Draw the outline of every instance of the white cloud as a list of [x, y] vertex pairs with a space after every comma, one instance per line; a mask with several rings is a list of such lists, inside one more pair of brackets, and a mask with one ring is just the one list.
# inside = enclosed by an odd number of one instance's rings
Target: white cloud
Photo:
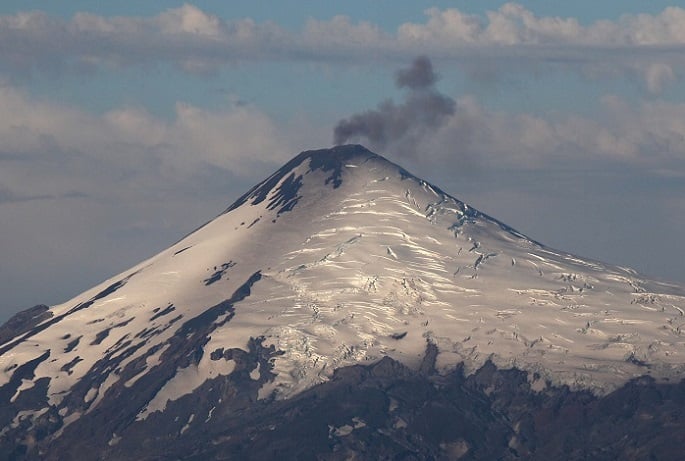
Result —
[[157, 117], [138, 107], [121, 107], [102, 114], [94, 114], [67, 105], [54, 103], [31, 97], [11, 86], [0, 87], [0, 187], [18, 197], [51, 197], [72, 196], [75, 191], [91, 196], [123, 198], [142, 193], [150, 195], [174, 185], [185, 187], [216, 170], [235, 178], [256, 178], [267, 169], [276, 168], [303, 145], [316, 145], [321, 141], [312, 130], [303, 130], [293, 122], [278, 123], [257, 108], [247, 105], [228, 105], [223, 109], [207, 110], [182, 102], [177, 103], [175, 114], [170, 120]]
[[446, 165], [454, 165], [453, 175], [468, 168], [532, 171], [577, 168], [603, 168], [610, 164], [615, 169], [639, 169], [659, 177], [667, 171], [670, 176], [676, 172], [685, 173], [685, 105], [663, 101], [649, 101], [636, 105], [629, 104], [615, 95], [602, 98], [600, 112], [594, 119], [573, 114], [539, 115], [488, 110], [471, 96], [458, 99], [454, 115], [449, 116], [438, 130], [415, 140], [412, 152], [408, 152], [404, 143], [388, 143], [381, 149], [389, 155], [403, 157], [409, 162], [419, 160], [416, 165], [438, 165], [444, 170]]
[[674, 7], [667, 8], [657, 15], [625, 15], [614, 21], [602, 20], [583, 27], [576, 18], [548, 17], [538, 17], [531, 11], [516, 3], [506, 3], [497, 10], [487, 12], [486, 19], [479, 16], [466, 14], [454, 8], [442, 10], [435, 8], [428, 9], [425, 13], [428, 19], [425, 23], [405, 23], [398, 28], [398, 38], [407, 44], [415, 41], [436, 46], [443, 46], [464, 44], [477, 45], [581, 45], [593, 47], [618, 46], [681, 45], [685, 43], [685, 9]]
[[406, 59], [417, 54], [426, 54], [436, 58], [456, 60], [464, 64], [502, 61], [506, 66], [516, 62], [554, 63], [595, 76], [607, 75], [607, 71], [597, 72], [598, 67], [640, 76], [650, 92], [658, 92], [667, 84], [677, 79], [685, 67], [685, 8], [670, 7], [657, 14], [626, 15], [612, 21], [602, 20], [584, 26], [575, 18], [540, 16], [516, 3], [508, 3], [482, 16], [468, 14], [455, 8], [426, 10], [425, 22], [403, 23], [395, 31], [384, 31], [379, 25], [368, 22], [355, 22], [344, 16], [336, 16], [329, 20], [310, 19], [301, 31], [290, 31], [272, 22], [258, 23], [251, 19], [226, 20], [189, 4], [149, 17], [107, 17], [78, 12], [71, 20], [64, 20], [39, 12], [25, 12], [0, 17], [0, 69], [13, 74], [37, 71], [76, 70], [96, 66], [147, 65], [160, 62], [173, 63], [190, 72], [206, 72], [238, 60], [302, 60], [326, 62], [333, 60]]
[[[178, 101], [174, 115], [169, 121], [136, 107], [121, 107], [99, 115], [76, 108], [31, 97], [10, 86], [0, 87], [0, 184], [22, 196], [56, 196], [75, 191], [88, 193], [108, 187], [104, 194], [126, 184], [132, 187], [153, 188], [166, 181], [177, 183], [191, 181], [208, 168], [217, 168], [238, 177], [251, 178], [279, 165], [304, 147], [324, 145], [330, 128], [313, 126], [316, 121], [290, 122], [277, 121], [255, 107], [248, 105], [228, 105], [224, 109], [208, 110]], [[456, 159], [488, 167], [533, 170], [583, 163], [612, 162], [616, 165], [636, 166], [654, 171], [685, 171], [685, 105], [659, 100], [630, 104], [615, 95], [601, 99], [601, 111], [593, 118], [570, 114], [538, 115], [489, 110], [472, 97], [458, 99], [454, 114], [448, 114], [437, 129], [412, 138], [415, 153], [429, 163]], [[383, 152], [411, 158], [413, 154], [389, 140]]]
[[652, 93], [660, 93], [666, 85], [675, 81], [676, 79], [676, 75], [673, 69], [668, 63], [661, 62], [646, 65], [644, 71], [644, 79], [648, 90]]
[[287, 137], [286, 127], [277, 127], [273, 120], [255, 108], [243, 106], [234, 107], [230, 111], [212, 112], [179, 102], [176, 108], [176, 120], [168, 129], [167, 142], [176, 145], [174, 150], [182, 155], [190, 153], [208, 164], [231, 170], [238, 174], [253, 173], [255, 165], [271, 164], [275, 165], [293, 153], [292, 140]]
[[551, 17], [539, 18], [535, 17], [532, 12], [515, 3], [507, 3], [496, 11], [489, 11], [486, 16], [487, 20], [483, 20], [480, 16], [466, 14], [456, 9], [441, 10], [437, 8], [428, 9], [425, 13], [429, 19], [424, 23], [405, 23], [398, 28], [398, 40], [409, 45], [414, 42], [441, 47], [453, 45], [529, 45], [576, 42], [583, 30], [576, 19]]
[[185, 4], [181, 7], [176, 9], [169, 10], [156, 17], [161, 32], [172, 35], [179, 33], [190, 34], [215, 39], [220, 38], [223, 33], [221, 20], [215, 16], [207, 14], [193, 5]]
[[469, 44], [477, 43], [482, 32], [483, 26], [479, 16], [465, 14], [455, 9], [441, 10], [432, 7], [425, 12], [428, 17], [427, 23], [404, 23], [398, 29], [398, 39], [400, 43], [412, 44], [419, 43], [424, 45]]

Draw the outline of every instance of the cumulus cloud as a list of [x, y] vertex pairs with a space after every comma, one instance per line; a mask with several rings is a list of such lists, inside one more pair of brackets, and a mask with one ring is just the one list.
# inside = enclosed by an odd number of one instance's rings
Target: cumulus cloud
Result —
[[208, 110], [178, 101], [174, 117], [170, 120], [157, 117], [138, 107], [120, 107], [101, 114], [93, 114], [72, 106], [50, 102], [31, 97], [11, 86], [0, 87], [0, 137], [3, 141], [0, 151], [1, 158], [13, 163], [32, 162], [80, 161], [105, 162], [120, 169], [133, 171], [156, 164], [159, 170], [174, 171], [181, 175], [187, 175], [206, 165], [227, 169], [241, 175], [249, 175], [258, 166], [270, 163], [275, 165], [291, 152], [293, 142], [285, 127], [278, 127], [270, 117], [253, 106], [241, 104], [230, 105], [222, 109]]
[[169, 10], [159, 15], [156, 19], [162, 33], [172, 35], [177, 33], [181, 33], [204, 37], [212, 39], [220, 38], [223, 33], [223, 28], [222, 21], [216, 16], [205, 13], [198, 8], [185, 3], [182, 7]]
[[656, 100], [630, 104], [616, 96], [608, 95], [600, 100], [600, 111], [593, 118], [572, 114], [545, 116], [523, 113], [490, 110], [468, 95], [456, 101], [436, 90], [437, 76], [429, 59], [423, 56], [414, 60], [410, 67], [398, 70], [395, 75], [395, 86], [406, 90], [406, 98], [400, 105], [389, 99], [381, 102], [377, 108], [355, 114], [339, 121], [334, 129], [334, 142], [362, 141], [372, 148], [397, 158], [418, 159], [427, 164], [459, 165], [458, 171], [463, 171], [463, 166], [496, 169], [536, 170], [546, 168], [567, 168], [576, 165], [595, 166], [605, 162], [633, 168], [647, 168], [661, 175], [668, 171], [685, 173], [685, 105]]
[[55, 71], [92, 69], [104, 66], [147, 65], [151, 63], [170, 62], [190, 72], [209, 70], [241, 58], [255, 59], [265, 56], [277, 56], [282, 50], [286, 33], [283, 29], [271, 23], [258, 24], [249, 18], [227, 22], [192, 5], [186, 4], [181, 7], [165, 11], [154, 17], [108, 17], [79, 12], [70, 20], [66, 21], [39, 11], [23, 12], [0, 18], [0, 69], [10, 72]]
[[[182, 102], [177, 103], [175, 113], [169, 119], [156, 116], [139, 107], [124, 106], [99, 114], [33, 97], [11, 86], [0, 86], [0, 202], [5, 203], [37, 198], [73, 197], [74, 191], [88, 195], [125, 194], [165, 187], [171, 184], [189, 184], [208, 171], [221, 171], [235, 178], [256, 178], [304, 147], [317, 147], [325, 143], [326, 132], [311, 128], [312, 121], [304, 121], [302, 126], [276, 120], [252, 105], [228, 104], [222, 108], [209, 110]], [[634, 166], [672, 176], [685, 174], [685, 105], [658, 99], [629, 103], [617, 96], [605, 96], [594, 116], [551, 114], [542, 115], [492, 110], [468, 95], [456, 100], [438, 91], [435, 85], [438, 77], [429, 59], [422, 57], [395, 73], [395, 84], [406, 92], [403, 102], [383, 101], [377, 108], [355, 114], [340, 121], [335, 128], [335, 142], [360, 141], [391, 156], [403, 156], [410, 160], [419, 153], [426, 164], [452, 165], [456, 161], [486, 168], [535, 169], [565, 165], [611, 162]]]
[[400, 153], [415, 153], [416, 143], [427, 134], [438, 129], [455, 110], [454, 100], [442, 94], [434, 87], [437, 77], [433, 70], [431, 61], [425, 55], [415, 59], [409, 68], [397, 71], [395, 81], [398, 88], [409, 90], [404, 103], [397, 105], [391, 99], [380, 103], [377, 109], [355, 114], [338, 122], [334, 129], [334, 144], [341, 144], [350, 140], [367, 139], [372, 148], [384, 150], [390, 144]]
[[404, 44], [419, 42], [425, 45], [443, 46], [463, 44], [476, 45], [553, 45], [557, 44], [595, 46], [626, 46], [681, 45], [685, 43], [685, 34], [682, 29], [685, 22], [685, 9], [677, 7], [670, 7], [655, 15], [644, 14], [634, 15], [623, 15], [617, 21], [602, 20], [583, 27], [576, 18], [540, 17], [518, 3], [506, 3], [497, 10], [487, 12], [485, 17], [467, 14], [453, 8], [442, 10], [433, 7], [425, 11], [428, 19], [425, 23], [405, 23], [398, 28], [397, 39]]
[[366, 61], [379, 58], [401, 60], [423, 53], [442, 59], [456, 60], [466, 66], [501, 62], [509, 71], [513, 61], [524, 64], [518, 69], [525, 71], [531, 67], [525, 63], [557, 65], [601, 77], [605, 72], [587, 71], [598, 67], [640, 76], [649, 91], [656, 92], [679, 77], [685, 68], [685, 8], [670, 7], [657, 14], [625, 15], [615, 20], [602, 20], [586, 25], [573, 18], [541, 16], [516, 3], [507, 3], [496, 10], [488, 11], [484, 16], [469, 14], [455, 8], [426, 10], [426, 21], [403, 23], [394, 30], [384, 30], [379, 25], [364, 21], [356, 22], [345, 16], [336, 16], [328, 20], [310, 19], [301, 31], [292, 31], [272, 22], [258, 23], [251, 19], [224, 19], [189, 4], [149, 17], [109, 17], [80, 12], [68, 21], [37, 11], [0, 16], [0, 69], [15, 76], [33, 72], [81, 71], [106, 66], [147, 65], [151, 63], [174, 63], [189, 72], [208, 72], [239, 60], [291, 60], [320, 62], [343, 61]]
[[[682, 176], [685, 172], [685, 105], [661, 101], [647, 101], [634, 105], [614, 95], [602, 97], [600, 111], [592, 118], [571, 114], [547, 116], [489, 110], [472, 97], [460, 98], [457, 102], [458, 109], [437, 131], [416, 141], [416, 149], [422, 152], [422, 162], [431, 165], [456, 165], [454, 174], [461, 172], [466, 161], [469, 167], [491, 170], [546, 171], [557, 169], [603, 169], [610, 165], [612, 169], [629, 168], [655, 175]], [[387, 151], [392, 154], [393, 145]]]
[[[0, 259], [17, 261], [10, 249], [20, 245], [34, 260], [21, 263], [29, 275], [31, 266], [55, 253], [75, 267], [79, 264], [101, 264], [89, 260], [88, 252], [107, 255], [104, 260], [117, 260], [120, 254], [130, 256], [123, 268], [141, 256], [133, 249], [160, 248], [227, 207], [241, 193], [304, 147], [317, 147], [326, 142], [325, 136], [317, 137], [315, 129], [302, 129], [300, 122], [276, 121], [250, 105], [233, 105], [211, 110], [180, 102], [171, 118], [162, 118], [136, 107], [122, 107], [100, 114], [30, 96], [20, 90], [5, 86], [0, 89], [0, 204]], [[66, 254], [50, 240], [53, 231], [63, 241], [73, 241], [72, 254]], [[36, 227], [35, 237], [23, 232], [19, 222], [25, 227]], [[126, 247], [112, 249], [113, 242], [119, 242]], [[63, 210], [64, 215], [55, 215], [53, 208]], [[43, 242], [34, 248], [31, 238]], [[111, 275], [111, 267], [99, 276]], [[86, 229], [100, 229], [91, 234]]]

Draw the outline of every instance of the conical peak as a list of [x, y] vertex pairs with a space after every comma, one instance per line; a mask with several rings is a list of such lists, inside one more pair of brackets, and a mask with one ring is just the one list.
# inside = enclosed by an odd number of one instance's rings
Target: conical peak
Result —
[[334, 186], [339, 186], [339, 181], [343, 168], [351, 164], [357, 167], [365, 165], [376, 167], [382, 166], [384, 168], [397, 171], [403, 179], [412, 178], [422, 183], [422, 180], [416, 177], [400, 166], [384, 157], [369, 150], [362, 145], [356, 144], [348, 144], [331, 147], [333, 148], [304, 151], [292, 160], [298, 164], [306, 159], [310, 160], [309, 166], [310, 172], [319, 169], [325, 172], [332, 171], [336, 180]]
[[342, 172], [345, 166], [350, 163], [362, 164], [370, 159], [378, 159], [390, 163], [382, 157], [370, 151], [363, 146], [350, 144], [351, 145], [339, 145], [332, 148], [305, 151], [294, 158], [292, 162], [298, 165], [309, 159], [308, 171], [313, 171], [320, 170], [324, 172], [331, 172], [330, 176], [326, 180], [326, 184], [332, 184], [334, 188], [339, 187], [342, 181]]
[[270, 193], [278, 187], [279, 193], [287, 196], [295, 194], [301, 185], [302, 176], [312, 172], [319, 171], [325, 173], [324, 185], [336, 189], [342, 184], [344, 175], [347, 166], [352, 165], [359, 167], [372, 160], [377, 167], [380, 163], [387, 167], [396, 169], [404, 177], [411, 177], [411, 175], [401, 168], [383, 157], [370, 151], [361, 145], [341, 145], [326, 149], [311, 150], [302, 152], [293, 158], [282, 167], [242, 196], [224, 212], [229, 212], [248, 202], [252, 205], [256, 205], [266, 200]]
[[308, 158], [317, 165], [336, 165], [355, 160], [364, 160], [370, 158], [383, 158], [372, 152], [362, 145], [356, 144], [348, 144], [344, 145], [338, 145], [331, 148], [304, 151], [294, 158], [296, 159], [300, 158], [304, 159]]
[[[503, 369], [518, 368], [530, 373], [532, 390], [555, 384], [605, 393], [646, 372], [658, 379], [682, 379], [685, 348], [677, 325], [685, 309], [685, 297], [678, 291], [637, 277], [635, 273], [545, 248], [449, 196], [382, 157], [356, 144], [303, 152], [235, 202], [228, 212], [150, 259], [59, 306], [22, 315], [16, 331], [1, 338], [0, 388], [15, 396], [5, 402], [17, 415], [29, 407], [55, 409], [16, 424], [6, 417], [7, 439], [42, 429], [48, 416], [59, 418], [49, 427], [70, 429], [53, 435], [69, 443], [85, 429], [98, 426], [102, 415], [115, 414], [148, 433], [178, 429], [178, 414], [229, 414], [249, 400], [291, 397], [330, 378], [341, 367], [390, 359], [424, 372], [426, 345], [430, 344], [430, 371], [472, 373], [489, 362]], [[118, 440], [107, 430], [100, 440]]]

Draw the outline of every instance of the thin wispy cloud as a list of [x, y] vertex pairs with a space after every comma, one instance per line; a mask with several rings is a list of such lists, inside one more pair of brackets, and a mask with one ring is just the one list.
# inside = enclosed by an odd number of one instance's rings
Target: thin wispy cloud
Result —
[[251, 19], [226, 20], [189, 4], [149, 17], [109, 17], [81, 12], [66, 20], [40, 12], [26, 12], [0, 17], [0, 70], [15, 76], [33, 72], [77, 72], [101, 68], [162, 63], [173, 63], [188, 72], [201, 73], [208, 72], [239, 61], [258, 60], [329, 62], [338, 60], [366, 62], [373, 58], [405, 60], [418, 54], [427, 54], [437, 59], [451, 59], [471, 68], [487, 65], [491, 68], [500, 65], [510, 71], [515, 61], [518, 72], [525, 72], [532, 64], [561, 66], [595, 77], [617, 72], [639, 76], [649, 91], [658, 92], [666, 85], [681, 78], [685, 68], [685, 8], [670, 7], [657, 14], [624, 15], [615, 20], [601, 20], [584, 26], [575, 18], [538, 16], [517, 3], [508, 3], [484, 16], [467, 14], [457, 9], [429, 9], [425, 11], [426, 21], [402, 23], [394, 30], [386, 30], [371, 22], [356, 22], [345, 16], [336, 16], [328, 20], [310, 19], [300, 31], [291, 31], [273, 22], [258, 23]]
[[68, 199], [85, 198], [89, 197], [85, 193], [77, 191], [69, 191], [56, 195], [41, 194], [37, 195], [24, 195], [16, 193], [8, 187], [0, 184], [0, 205], [4, 204], [19, 203], [40, 200], [49, 200]]
[[54, 196], [46, 195], [26, 195], [22, 196], [15, 193], [7, 187], [0, 185], [0, 205], [7, 203], [14, 203], [30, 201], [35, 200], [42, 200], [55, 198]]

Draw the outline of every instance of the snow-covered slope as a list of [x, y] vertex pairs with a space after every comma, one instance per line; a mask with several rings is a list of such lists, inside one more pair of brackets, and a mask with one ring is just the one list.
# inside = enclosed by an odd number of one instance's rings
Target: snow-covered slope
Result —
[[[620, 386], [633, 377], [648, 374], [658, 379], [681, 378], [685, 369], [685, 316], [685, 290], [646, 279], [629, 269], [605, 265], [544, 247], [359, 146], [341, 146], [326, 150], [303, 152], [246, 194], [221, 215], [161, 253], [65, 303], [53, 307], [0, 346], [0, 386], [14, 403], [29, 394], [45, 396], [44, 407], [22, 411], [11, 420], [15, 428], [55, 408], [66, 426], [98, 408], [103, 397], [152, 381], [135, 417], [142, 421], [211, 379], [236, 373], [237, 366], [257, 384], [260, 398], [287, 398], [328, 379], [336, 368], [359, 363], [371, 363], [388, 356], [410, 367], [419, 367], [429, 342], [437, 346], [437, 369], [447, 372], [463, 362], [468, 373], [490, 360], [499, 367], [526, 370], [535, 389], [558, 383], [603, 394]], [[237, 356], [254, 350], [267, 351], [246, 370]]]

